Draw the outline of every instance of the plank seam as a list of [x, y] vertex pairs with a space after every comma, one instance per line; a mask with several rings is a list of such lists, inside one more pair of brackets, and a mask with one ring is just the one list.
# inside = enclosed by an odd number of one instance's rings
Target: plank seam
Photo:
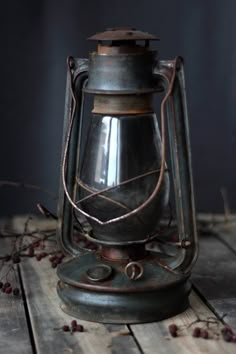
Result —
[[137, 347], [141, 354], [145, 354], [137, 338], [136, 337], [135, 333], [133, 331], [131, 326], [133, 326], [128, 324], [127, 325], [127, 326], [133, 338], [135, 343], [137, 346]]
[[23, 279], [21, 274], [21, 270], [19, 266], [19, 264], [17, 268], [19, 278], [19, 282], [20, 282], [22, 298], [25, 312], [27, 327], [28, 327], [30, 342], [31, 342], [32, 352], [33, 354], [37, 354], [37, 352], [34, 338], [33, 331], [31, 323], [30, 314], [29, 312], [27, 298], [24, 290], [24, 286]]
[[219, 320], [223, 323], [226, 324], [226, 323], [222, 317], [213, 306], [204, 296], [194, 284], [192, 282], [192, 288], [203, 302], [214, 314], [217, 318]]
[[222, 243], [231, 251], [236, 255], [236, 252], [234, 248], [232, 248], [232, 247], [223, 237], [219, 232], [216, 232], [215, 237]]

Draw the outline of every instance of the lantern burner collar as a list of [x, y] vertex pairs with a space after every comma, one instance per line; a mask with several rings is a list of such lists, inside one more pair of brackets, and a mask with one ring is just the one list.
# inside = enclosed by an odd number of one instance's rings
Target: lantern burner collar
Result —
[[[146, 32], [139, 31], [133, 28], [112, 28], [104, 32], [96, 34], [88, 39], [98, 41], [97, 49], [89, 55], [89, 78], [87, 86], [82, 91], [97, 95], [111, 95], [115, 96], [134, 95], [143, 95], [151, 94], [160, 90], [156, 77], [153, 73], [153, 68], [157, 63], [157, 51], [149, 49], [149, 41], [159, 39], [153, 35]], [[120, 102], [120, 98], [113, 98], [104, 105], [104, 99], [98, 99], [95, 104], [96, 108], [93, 113], [111, 113], [110, 109], [111, 104], [116, 106], [111, 112], [117, 114], [134, 114], [138, 113], [131, 107], [137, 107], [137, 102], [140, 101], [142, 107], [139, 113], [154, 111], [148, 102], [151, 98], [147, 98], [136, 99], [136, 106], [129, 99], [128, 106], [120, 112], [120, 107], [124, 105], [124, 101]], [[110, 110], [106, 112], [103, 110]], [[97, 108], [102, 105], [102, 111], [101, 107]]]
[[127, 27], [120, 27], [116, 28], [109, 28], [104, 32], [97, 33], [94, 35], [88, 38], [88, 40], [101, 41], [131, 41], [142, 40], [146, 41], [153, 40], [159, 40], [159, 38], [149, 33], [140, 31], [133, 28]]

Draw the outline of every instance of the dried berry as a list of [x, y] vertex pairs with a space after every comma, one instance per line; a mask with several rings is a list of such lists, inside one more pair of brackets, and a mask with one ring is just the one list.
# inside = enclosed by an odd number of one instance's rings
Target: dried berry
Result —
[[178, 328], [176, 324], [170, 324], [168, 328], [169, 329], [169, 333], [170, 333], [172, 337], [177, 337], [177, 332]]
[[8, 254], [4, 256], [4, 261], [8, 262], [11, 258], [12, 257]]
[[40, 243], [39, 241], [38, 241], [34, 243], [33, 246], [35, 248], [39, 247]]
[[225, 326], [221, 331], [222, 335], [227, 334], [225, 333], [230, 333], [232, 336], [233, 333], [232, 328], [229, 326]]
[[56, 262], [58, 261], [54, 261], [53, 263], [52, 261], [52, 268], [56, 268], [58, 263]]
[[37, 261], [41, 261], [42, 257], [41, 254], [37, 254], [36, 257]]
[[200, 337], [201, 331], [202, 330], [198, 327], [195, 327], [192, 333], [192, 336], [195, 337]]
[[229, 332], [225, 332], [223, 335], [223, 337], [224, 341], [229, 342], [231, 342], [233, 337], [233, 335]]
[[232, 336], [232, 342], [236, 343], [236, 334], [235, 332]]
[[3, 286], [3, 282], [0, 281], [0, 290]]
[[72, 320], [71, 323], [71, 327], [76, 327], [77, 325], [77, 321], [76, 320]]
[[5, 291], [6, 294], [10, 294], [12, 292], [12, 288], [10, 286], [6, 288]]
[[6, 290], [6, 288], [11, 286], [10, 282], [6, 282], [3, 286], [5, 288]]
[[70, 329], [68, 325], [64, 325], [62, 328], [64, 332], [66, 332], [70, 331]]
[[206, 330], [201, 330], [200, 333], [200, 337], [206, 339], [208, 339], [209, 335], [208, 336], [208, 331]]
[[30, 247], [28, 251], [28, 255], [31, 257], [35, 256], [34, 255], [34, 248], [32, 247]]
[[51, 263], [55, 261], [57, 257], [55, 256], [50, 256], [49, 260]]
[[14, 296], [18, 296], [20, 293], [20, 292], [19, 288], [14, 288], [13, 290], [13, 294]]
[[20, 263], [21, 260], [19, 255], [15, 255], [12, 260], [13, 260], [13, 263], [16, 264]]
[[84, 331], [84, 327], [82, 325], [78, 324], [76, 327], [76, 331], [79, 332], [83, 332]]
[[47, 257], [48, 254], [46, 252], [42, 252], [41, 255], [42, 259], [43, 258]]

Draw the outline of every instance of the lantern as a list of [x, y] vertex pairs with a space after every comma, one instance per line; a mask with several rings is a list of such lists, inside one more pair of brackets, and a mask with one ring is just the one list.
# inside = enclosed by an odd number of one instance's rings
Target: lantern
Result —
[[[197, 240], [192, 179], [190, 149], [183, 62], [180, 57], [173, 60], [159, 60], [157, 52], [150, 49], [150, 42], [158, 39], [154, 35], [129, 28], [114, 28], [95, 35], [88, 39], [98, 42], [96, 51], [90, 54], [89, 60], [68, 57], [68, 67], [62, 157], [62, 171], [58, 210], [58, 237], [65, 252], [71, 255], [70, 259], [58, 267], [59, 280], [57, 289], [64, 311], [76, 317], [92, 321], [112, 323], [137, 323], [164, 319], [185, 310], [188, 306], [188, 297], [190, 290], [189, 276], [197, 254]], [[163, 218], [172, 197], [175, 202], [177, 240], [169, 239], [170, 229]], [[150, 241], [162, 245], [167, 240], [177, 249], [174, 253], [149, 249]], [[82, 233], [92, 247], [82, 248], [74, 239]], [[153, 101], [154, 96], [160, 99], [159, 113], [155, 115]], [[88, 96], [93, 100], [93, 112], [86, 112]], [[81, 217], [85, 218], [90, 225], [85, 231], [81, 225]]]

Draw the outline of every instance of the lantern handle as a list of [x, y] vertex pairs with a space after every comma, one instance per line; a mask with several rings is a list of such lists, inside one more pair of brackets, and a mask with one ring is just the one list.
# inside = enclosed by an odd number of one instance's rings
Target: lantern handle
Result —
[[180, 56], [173, 60], [160, 61], [157, 68], [155, 68], [154, 73], [159, 76], [163, 83], [164, 89], [167, 91], [173, 76], [173, 72], [175, 72], [175, 77], [173, 85], [173, 92], [169, 97], [167, 103], [167, 118], [171, 160], [171, 168], [172, 172], [176, 207], [176, 215], [178, 228], [179, 240], [180, 244], [188, 244], [188, 247], [182, 247], [181, 251], [171, 266], [178, 271], [189, 273], [191, 269], [196, 261], [198, 251], [194, 196], [191, 160], [191, 154], [186, 94], [185, 83], [183, 60]]
[[[65, 108], [63, 134], [62, 151], [62, 171], [59, 190], [58, 217], [57, 235], [59, 242], [63, 249], [63, 250], [72, 255], [77, 255], [90, 250], [80, 248], [77, 244], [73, 245], [73, 241], [74, 223], [72, 222], [73, 218], [73, 209], [70, 202], [66, 196], [65, 191], [65, 186], [68, 194], [74, 197], [76, 190], [76, 172], [79, 160], [77, 159], [79, 147], [78, 143], [80, 139], [83, 111], [83, 103], [84, 99], [83, 94], [83, 88], [87, 81], [88, 75], [88, 59], [79, 59], [71, 57], [68, 57], [67, 62], [67, 77], [65, 101]], [[75, 115], [78, 111], [78, 119], [75, 119]]]

